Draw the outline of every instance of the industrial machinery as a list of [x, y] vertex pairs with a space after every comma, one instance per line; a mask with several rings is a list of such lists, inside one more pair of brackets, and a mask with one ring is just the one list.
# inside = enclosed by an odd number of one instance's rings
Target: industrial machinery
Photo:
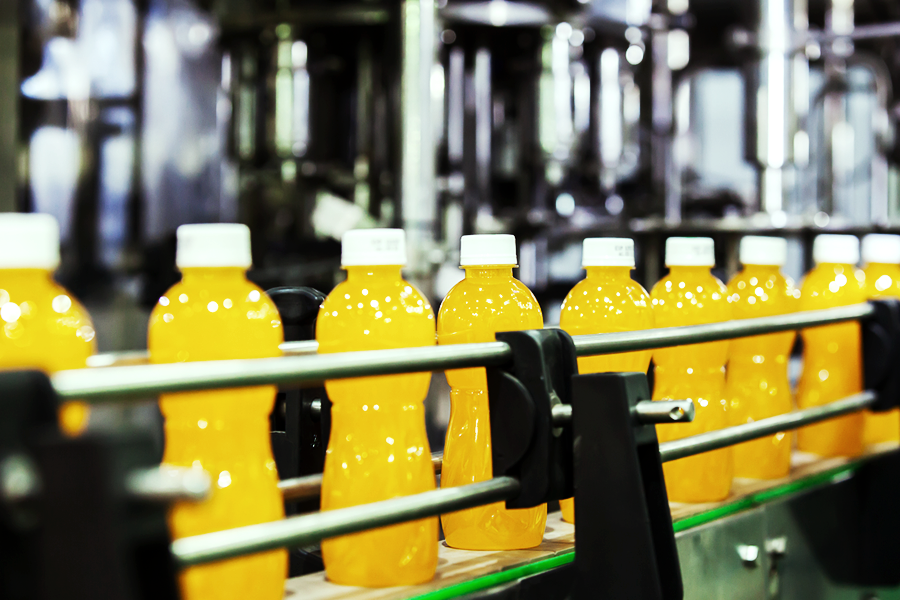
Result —
[[[875, 451], [861, 459], [832, 461], [796, 471], [788, 483], [763, 484], [715, 507], [701, 506], [682, 516], [667, 503], [661, 463], [866, 409], [889, 410], [897, 406], [900, 381], [893, 365], [900, 352], [900, 304], [877, 303], [689, 327], [571, 337], [558, 329], [502, 333], [497, 342], [316, 356], [82, 369], [57, 373], [50, 380], [36, 372], [0, 373], [5, 398], [0, 479], [3, 503], [4, 598], [50, 597], [63, 591], [76, 598], [175, 597], [175, 569], [282, 547], [304, 546], [326, 538], [502, 500], [510, 507], [527, 507], [571, 495], [574, 488], [579, 536], [573, 542], [570, 526], [554, 520], [542, 546], [530, 552], [488, 553], [458, 550], [449, 551], [433, 585], [365, 591], [373, 597], [481, 597], [582, 598], [602, 596], [650, 599], [703, 598], [846, 597], [900, 584], [896, 563], [898, 468], [896, 452]], [[210, 484], [193, 470], [163, 474], [154, 469], [141, 437], [98, 433], [69, 439], [54, 432], [56, 402], [78, 398], [96, 404], [129, 401], [157, 393], [277, 383], [286, 387], [315, 385], [321, 380], [473, 366], [488, 367], [495, 474], [489, 481], [181, 539], [169, 544], [160, 503], [201, 497]], [[866, 391], [829, 404], [659, 445], [654, 427], [693, 419], [691, 401], [648, 401], [647, 379], [641, 373], [577, 375], [574, 357], [755, 335], [860, 319], [867, 353]], [[289, 592], [317, 597], [346, 597], [348, 588], [322, 581], [321, 573], [288, 581]], [[317, 479], [308, 477], [281, 481], [286, 502], [318, 494]], [[30, 577], [41, 581], [38, 592], [28, 592]], [[482, 564], [467, 570], [466, 561]]]
[[[436, 306], [459, 277], [459, 236], [472, 233], [514, 233], [519, 243], [519, 278], [536, 294], [549, 329], [559, 324], [559, 303], [581, 274], [579, 247], [586, 236], [634, 237], [638, 280], [648, 288], [662, 277], [664, 240], [673, 235], [705, 235], [716, 239], [718, 277], [736, 273], [738, 238], [751, 232], [784, 236], [790, 244], [785, 272], [797, 281], [811, 266], [812, 239], [819, 233], [900, 233], [900, 153], [897, 142], [900, 2], [880, 0], [3, 0], [0, 7], [0, 210], [52, 213], [61, 224], [64, 253], [59, 276], [94, 315], [100, 351], [87, 370], [57, 375], [49, 388], [38, 379], [0, 380], [2, 396], [52, 405], [56, 398], [81, 398], [98, 404], [88, 430], [99, 437], [70, 455], [88, 472], [127, 491], [111, 499], [88, 487], [69, 490], [90, 506], [103, 500], [145, 518], [127, 522], [101, 510], [90, 514], [110, 534], [95, 541], [107, 554], [144, 538], [154, 551], [104, 571], [73, 531], [36, 543], [30, 534], [4, 529], [0, 546], [10, 595], [37, 568], [81, 578], [85, 598], [119, 572], [161, 587], [124, 584], [120, 597], [171, 597], [177, 567], [278, 546], [295, 547], [289, 592], [328, 595], [314, 546], [324, 537], [502, 499], [513, 502], [528, 488], [534, 502], [596, 492], [609, 480], [589, 479], [575, 457], [508, 472], [483, 485], [326, 515], [296, 515], [315, 510], [330, 407], [320, 384], [323, 379], [478, 364], [526, 382], [513, 359], [519, 340], [456, 350], [391, 354], [339, 368], [315, 353], [312, 331], [317, 301], [341, 279], [339, 239], [349, 228], [403, 227], [411, 250], [407, 275]], [[634, 404], [633, 421], [617, 423], [572, 397], [555, 409], [543, 405], [533, 426], [577, 436], [580, 427], [602, 427], [630, 435], [629, 447], [581, 449], [597, 461], [627, 450], [637, 456], [625, 472], [596, 470], [592, 477], [625, 476], [633, 494], [610, 508], [630, 518], [583, 521], [577, 555], [572, 526], [552, 520], [545, 546], [526, 557], [491, 554], [492, 568], [442, 548], [449, 565], [432, 585], [389, 597], [583, 597], [594, 589], [618, 597], [685, 598], [899, 598], [895, 536], [896, 452], [882, 447], [860, 458], [797, 464], [790, 479], [773, 486], [738, 484], [730, 501], [714, 506], [676, 506], [669, 512], [647, 478], [660, 462], [769, 432], [766, 425], [658, 449], [643, 417], [641, 383], [629, 382], [614, 402]], [[203, 482], [156, 478], [160, 418], [153, 402], [130, 402], [166, 391], [232, 386], [253, 381], [285, 386], [270, 421], [290, 519], [273, 527], [226, 533], [170, 545], [162, 522], [164, 502], [199, 496]], [[149, 309], [174, 281], [175, 228], [187, 222], [244, 222], [253, 230], [254, 280], [272, 293], [289, 332], [284, 358], [236, 372], [215, 365], [147, 366], [144, 352]], [[880, 322], [869, 306], [820, 315], [574, 341], [579, 355], [684, 343], [854, 319]], [[66, 469], [14, 459], [34, 444], [19, 421], [0, 444], [3, 528], [35, 517], [36, 477], [50, 481]], [[896, 405], [896, 395], [878, 381], [867, 392], [819, 412], [800, 412], [770, 425], [782, 429], [853, 410]], [[446, 381], [436, 372], [426, 405], [431, 448], [439, 451], [450, 412]], [[81, 562], [42, 562], [19, 548], [54, 541]], [[866, 368], [875, 373], [885, 355], [866, 347]], [[50, 454], [65, 455], [76, 441], [60, 438]], [[40, 506], [39, 514], [61, 516], [63, 504]], [[573, 374], [553, 368], [551, 377], [568, 382]], [[102, 469], [100, 456], [126, 458]], [[127, 424], [143, 433], [123, 436]]]

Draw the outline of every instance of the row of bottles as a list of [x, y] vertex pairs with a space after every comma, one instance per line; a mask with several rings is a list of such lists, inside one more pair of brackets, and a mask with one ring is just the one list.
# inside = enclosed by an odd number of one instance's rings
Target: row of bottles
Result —
[[[815, 266], [799, 290], [779, 271], [787, 259], [784, 239], [746, 236], [739, 246], [743, 270], [726, 286], [711, 274], [715, 256], [710, 238], [669, 238], [665, 246], [669, 273], [648, 293], [630, 277], [635, 250], [631, 239], [599, 238], [584, 240], [583, 259], [587, 276], [570, 291], [562, 307], [560, 327], [575, 335], [698, 324], [854, 304], [870, 297], [900, 297], [900, 236], [870, 235], [862, 243], [866, 272], [856, 269], [860, 246], [854, 236], [821, 235], [814, 241]], [[448, 293], [436, 317], [427, 299], [401, 276], [407, 255], [403, 230], [357, 230], [344, 235], [341, 258], [348, 278], [331, 292], [319, 311], [316, 333], [320, 354], [492, 341], [496, 332], [541, 328], [544, 320], [534, 295], [511, 274], [517, 260], [513, 235], [463, 236], [459, 253], [466, 277]], [[267, 425], [276, 390], [272, 385], [241, 389], [168, 394], [159, 398], [166, 429], [165, 464], [204, 469], [212, 476], [214, 491], [205, 502], [174, 506], [169, 519], [175, 539], [284, 517]], [[249, 230], [241, 225], [185, 225], [178, 229], [177, 265], [183, 280], [162, 296], [151, 314], [148, 343], [151, 363], [275, 357], [283, 337], [280, 316], [266, 294], [245, 277], [251, 263]], [[321, 494], [322, 510], [331, 510], [435, 489], [422, 405], [431, 380], [428, 372], [329, 381], [325, 384], [332, 404], [332, 424]], [[659, 427], [661, 442], [789, 412], [793, 407], [786, 368], [795, 333], [790, 332], [664, 349], [578, 358], [579, 372], [648, 371], [652, 354], [655, 365], [653, 399], [692, 398], [697, 409], [694, 423]], [[95, 346], [91, 321], [80, 305], [51, 279], [59, 260], [57, 223], [44, 215], [0, 216], [0, 367], [39, 368], [48, 371], [84, 367]], [[429, 518], [325, 541], [321, 546], [329, 579], [340, 584], [382, 586], [420, 583], [432, 579], [437, 563], [438, 518]], [[695, 502], [722, 499], [729, 493], [732, 477], [779, 478], [789, 471], [792, 435], [782, 434], [664, 465], [670, 500]], [[442, 485], [449, 488], [492, 478], [490, 427], [485, 369], [448, 370], [452, 408], [444, 454]], [[827, 403], [861, 390], [859, 324], [847, 323], [804, 330], [804, 368], [795, 402], [801, 408]], [[287, 553], [279, 550], [187, 569], [180, 578], [184, 598], [281, 598], [287, 569]], [[441, 516], [447, 545], [478, 550], [532, 548], [542, 542], [547, 506], [512, 511], [499, 503]], [[854, 415], [802, 429], [798, 434], [798, 448], [825, 456], [858, 455], [865, 443], [900, 440], [900, 414], [889, 415]], [[87, 414], [85, 406], [73, 402], [62, 410], [63, 427], [74, 435], [83, 428]], [[572, 499], [562, 501], [564, 519], [573, 520]]]
[[[285, 514], [270, 444], [269, 419], [276, 391], [274, 385], [243, 389], [163, 395], [159, 402], [165, 418], [166, 442], [163, 463], [206, 470], [213, 479], [213, 494], [204, 502], [177, 504], [170, 513], [170, 529], [176, 538], [279, 519]], [[241, 224], [185, 225], [178, 229], [177, 265], [182, 272], [183, 280], [161, 297], [152, 314], [149, 329], [150, 361], [162, 363], [279, 356], [283, 335], [278, 311], [263, 291], [246, 280], [245, 271], [250, 265], [250, 230]], [[88, 314], [73, 296], [52, 279], [60, 262], [58, 223], [49, 214], [0, 214], [0, 369], [39, 369], [51, 374], [59, 370], [83, 368], [96, 349], [95, 332]], [[287, 570], [287, 551], [279, 550], [188, 569], [180, 578], [182, 597], [190, 599], [282, 598]], [[72, 401], [60, 409], [60, 425], [66, 433], [77, 436], [86, 426], [89, 414], [86, 404]]]

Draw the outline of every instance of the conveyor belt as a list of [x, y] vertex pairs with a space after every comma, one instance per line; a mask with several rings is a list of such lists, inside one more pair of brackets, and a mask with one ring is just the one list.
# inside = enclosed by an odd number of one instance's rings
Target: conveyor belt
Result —
[[[457, 550], [441, 544], [436, 575], [432, 581], [424, 585], [377, 589], [350, 587], [329, 583], [322, 572], [291, 579], [287, 582], [285, 598], [311, 600], [445, 600], [507, 583], [570, 563], [574, 558], [574, 526], [562, 521], [559, 512], [549, 515], [544, 542], [535, 549], [507, 552], [493, 552]], [[899, 449], [894, 443], [870, 448], [862, 457], [854, 459], [833, 458], [823, 459], [796, 452], [792, 458], [792, 473], [788, 478], [772, 481], [735, 480], [730, 498], [722, 502], [701, 504], [670, 504], [676, 533], [816, 487], [844, 479], [866, 460]]]

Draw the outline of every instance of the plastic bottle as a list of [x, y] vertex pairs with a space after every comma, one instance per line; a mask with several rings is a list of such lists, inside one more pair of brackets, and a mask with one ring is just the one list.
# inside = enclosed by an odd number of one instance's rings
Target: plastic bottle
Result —
[[[870, 234], [862, 239], [862, 259], [865, 265], [866, 294], [869, 299], [900, 298], [900, 235]], [[869, 445], [887, 442], [900, 442], [900, 408], [883, 413], [865, 412], [863, 440], [864, 445]]]
[[[67, 369], [85, 368], [87, 359], [95, 352], [95, 332], [90, 317], [78, 301], [52, 278], [60, 260], [58, 223], [51, 215], [42, 214], [2, 213], [0, 217], [0, 348], [0, 369], [38, 369], [50, 373]], [[59, 413], [61, 427], [69, 434], [79, 433], [87, 425], [88, 409], [84, 403], [70, 402], [63, 406]]]
[[[496, 332], [543, 328], [543, 319], [541, 310], [534, 296], [526, 286], [512, 277], [512, 269], [517, 263], [515, 238], [511, 235], [469, 235], [461, 238], [460, 266], [466, 271], [465, 278], [450, 290], [440, 308], [437, 327], [439, 344], [472, 343], [494, 341]], [[451, 387], [451, 413], [444, 451], [441, 481], [442, 487], [452, 487], [486, 480], [493, 477], [488, 396], [485, 368], [447, 370], [447, 380]], [[546, 505], [525, 509], [507, 510], [503, 502], [442, 515], [442, 523], [447, 545], [456, 548], [475, 550], [509, 550], [531, 548], [540, 544], [543, 538], [547, 513]]]
[[[582, 265], [587, 271], [586, 278], [577, 284], [566, 297], [561, 308], [560, 327], [572, 335], [581, 335], [639, 330], [653, 328], [653, 317], [650, 298], [645, 289], [631, 278], [630, 272], [635, 266], [633, 240], [625, 238], [589, 238], [584, 240]], [[648, 350], [634, 352], [578, 358], [578, 369], [580, 374], [608, 372], [647, 372], [652, 353]], [[560, 501], [563, 519], [574, 524], [574, 499], [564, 499]]]
[[[791, 331], [731, 340], [726, 377], [726, 396], [732, 424], [737, 425], [791, 412], [793, 403], [787, 369], [789, 356], [796, 334]], [[799, 303], [799, 289], [779, 271], [787, 259], [787, 242], [783, 238], [747, 236], [740, 241], [739, 256], [744, 268], [727, 285], [732, 304], [733, 318], [740, 319], [779, 315], [796, 311]], [[735, 477], [758, 479], [774, 479], [787, 476], [790, 471], [791, 432], [779, 432], [772, 436], [734, 446]]]
[[[276, 389], [274, 385], [161, 395], [160, 406], [165, 419], [165, 439], [164, 464], [203, 469], [211, 475], [213, 489], [209, 498], [201, 502], [176, 504], [169, 514], [170, 526], [174, 539], [284, 518], [284, 507], [270, 441], [269, 415], [273, 408]], [[250, 234], [248, 227], [238, 224], [183, 225], [177, 229], [176, 263], [183, 278], [161, 297], [151, 313], [149, 328], [150, 362], [155, 364], [181, 362], [274, 357], [281, 356], [282, 326], [276, 307], [262, 290], [246, 279], [246, 270], [251, 265]], [[287, 567], [287, 551], [277, 550], [190, 568], [182, 572], [179, 583], [184, 600], [242, 600], [248, 598], [274, 600], [283, 598]]]
[[[321, 494], [321, 510], [343, 508], [436, 489], [435, 478], [426, 434], [423, 402], [430, 384], [430, 372], [328, 381], [325, 386], [331, 403], [331, 433], [326, 456]], [[397, 229], [349, 230], [342, 239], [342, 263], [348, 278], [329, 294], [318, 314], [316, 333], [320, 353], [434, 346], [435, 342], [435, 323], [433, 311], [427, 299], [401, 276], [401, 268], [407, 261], [404, 231]], [[437, 564], [438, 522], [435, 517], [328, 540], [321, 544], [328, 579], [339, 584], [375, 587], [417, 584], [431, 580]]]
[[[861, 392], [862, 386], [861, 343], [859, 322], [849, 322], [806, 329], [801, 332], [804, 344], [803, 370], [798, 384], [797, 405], [802, 409], [825, 404]], [[806, 276], [801, 287], [801, 310], [815, 310], [866, 302], [865, 274], [854, 266], [859, 260], [859, 240], [853, 235], [821, 234], [814, 239], [813, 256], [816, 265]], [[825, 456], [854, 456], [862, 451], [863, 414], [855, 413], [798, 429], [798, 450]]]
[[[729, 424], [726, 402], [724, 398], [724, 368], [728, 351], [729, 341], [714, 342], [654, 350], [655, 377], [653, 399], [692, 399], [695, 407], [695, 419], [692, 423], [659, 425], [657, 431], [660, 442], [678, 439], [723, 428]], [[665, 261], [671, 272], [654, 286], [651, 295], [655, 327], [667, 327], [727, 321], [731, 318], [731, 309], [725, 285], [709, 272], [714, 263], [714, 247], [712, 238], [691, 238], [673, 237], [666, 240]], [[722, 500], [728, 496], [732, 482], [733, 460], [731, 447], [663, 464], [669, 500], [680, 502], [706, 502]]]

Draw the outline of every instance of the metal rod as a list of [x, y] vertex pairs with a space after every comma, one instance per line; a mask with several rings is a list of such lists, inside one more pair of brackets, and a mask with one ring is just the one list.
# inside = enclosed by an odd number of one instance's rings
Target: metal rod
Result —
[[172, 542], [171, 549], [177, 564], [182, 568], [280, 548], [310, 545], [324, 539], [433, 516], [500, 501], [513, 497], [519, 492], [519, 481], [511, 477], [500, 477], [486, 481], [458, 487], [444, 488], [414, 495], [395, 498], [379, 502], [307, 515], [184, 538]]
[[683, 423], [693, 421], [695, 414], [695, 408], [692, 400], [665, 400], [653, 401], [649, 400], [638, 402], [634, 408], [635, 417], [640, 423], [647, 424]]
[[862, 410], [872, 405], [876, 399], [876, 394], [870, 390], [824, 405], [801, 410], [737, 426], [693, 436], [660, 444], [659, 448], [662, 462], [666, 462], [760, 438], [782, 431], [794, 429], [817, 422]]
[[[511, 359], [511, 349], [503, 342], [484, 343], [298, 356], [275, 358], [127, 366], [110, 369], [81, 369], [57, 372], [52, 378], [53, 385], [62, 400], [79, 400], [94, 402], [146, 397], [164, 393], [265, 385], [306, 386], [317, 385], [324, 380], [484, 366], [501, 366]], [[574, 336], [578, 356], [608, 354], [705, 342], [770, 333], [865, 318], [873, 314], [874, 308], [867, 303], [845, 307], [693, 326], [665, 328], [632, 332]]]
[[52, 376], [53, 385], [62, 400], [76, 399], [91, 402], [113, 401], [123, 398], [143, 398], [165, 393], [266, 385], [316, 385], [323, 380], [471, 367], [502, 365], [510, 360], [511, 352], [507, 344], [500, 342], [325, 354], [291, 357], [130, 366], [105, 369], [79, 369], [59, 372]]
[[[87, 367], [96, 368], [149, 364], [149, 352], [145, 350], [137, 351], [131, 351], [100, 353], [90, 356], [87, 360]], [[314, 340], [307, 341], [293, 341], [280, 344], [280, 349], [285, 356], [303, 356], [318, 353], [318, 342]]]
[[[294, 501], [318, 497], [320, 494], [322, 479], [322, 474], [313, 474], [294, 478], [284, 479], [279, 482], [278, 486], [282, 493], [284, 501]], [[433, 452], [431, 457], [434, 470], [436, 474], [441, 473], [442, 467], [442, 452]]]
[[652, 329], [640, 331], [577, 336], [573, 337], [578, 356], [597, 355], [668, 347], [759, 335], [866, 318], [874, 314], [874, 308], [869, 304], [858, 304], [844, 307], [794, 313], [770, 317], [728, 321], [701, 325]]
[[816, 41], [822, 43], [833, 41], [839, 38], [848, 38], [856, 40], [865, 39], [874, 39], [900, 36], [900, 22], [885, 23], [862, 25], [855, 26], [852, 31], [846, 34], [839, 34], [828, 31], [822, 31], [810, 32], [810, 37]]
[[[514, 477], [501, 477], [482, 482], [458, 487], [446, 488], [359, 506], [317, 513], [185, 538], [173, 542], [171, 549], [177, 563], [182, 568], [279, 548], [309, 545], [324, 539], [414, 520], [508, 499], [518, 494], [521, 485]], [[661, 461], [666, 462], [766, 436], [780, 431], [792, 429], [861, 410], [872, 405], [876, 398], [875, 392], [867, 391], [832, 403], [742, 425], [661, 444], [660, 449]], [[570, 412], [556, 407], [553, 421], [563, 423]]]

